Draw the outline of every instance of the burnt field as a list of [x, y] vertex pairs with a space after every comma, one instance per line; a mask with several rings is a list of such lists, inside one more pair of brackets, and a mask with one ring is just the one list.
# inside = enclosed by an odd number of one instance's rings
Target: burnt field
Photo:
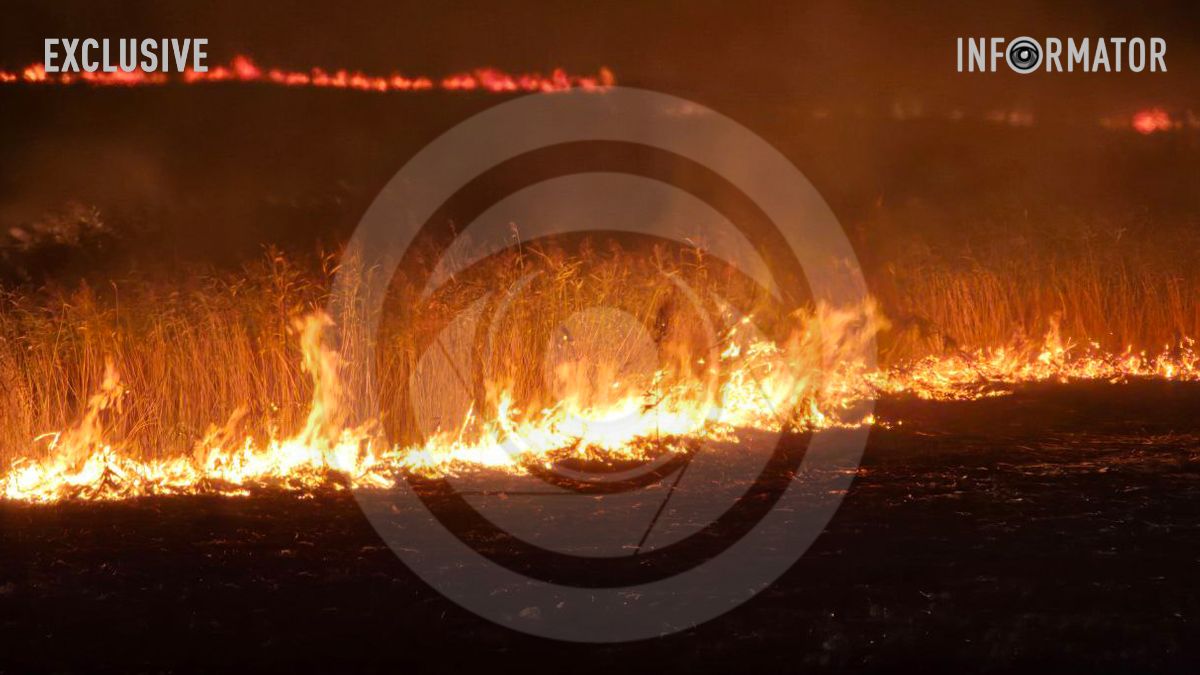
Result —
[[[709, 624], [671, 637], [616, 646], [573, 645], [531, 638], [488, 623], [448, 601], [415, 576], [389, 551], [348, 493], [304, 495], [264, 493], [245, 498], [197, 497], [146, 498], [116, 503], [0, 506], [0, 630], [4, 671], [25, 672], [220, 670], [232, 666], [292, 670], [450, 670], [482, 665], [499, 670], [601, 672], [633, 667], [676, 671], [886, 669], [921, 661], [949, 670], [1107, 669], [1190, 672], [1196, 662], [1197, 574], [1200, 540], [1194, 516], [1200, 503], [1200, 387], [1189, 383], [1135, 382], [1123, 385], [1089, 384], [1023, 386], [1012, 396], [967, 402], [880, 401], [878, 416], [904, 425], [873, 429], [858, 476], [836, 515], [805, 556], [769, 589]], [[553, 606], [527, 611], [528, 621], [554, 621]]]

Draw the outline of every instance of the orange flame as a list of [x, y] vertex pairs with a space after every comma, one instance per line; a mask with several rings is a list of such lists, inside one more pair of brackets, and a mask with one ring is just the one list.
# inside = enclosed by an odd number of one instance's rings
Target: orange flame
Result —
[[348, 89], [370, 92], [401, 92], [434, 90], [457, 91], [483, 91], [495, 93], [554, 92], [576, 89], [595, 91], [615, 85], [615, 77], [609, 69], [603, 67], [594, 75], [573, 75], [558, 67], [548, 75], [536, 73], [511, 74], [492, 68], [481, 68], [440, 78], [425, 76], [408, 76], [397, 73], [386, 75], [369, 75], [360, 71], [312, 69], [305, 71], [295, 71], [278, 68], [263, 68], [246, 55], [237, 55], [226, 65], [216, 65], [204, 73], [189, 69], [175, 77], [159, 72], [132, 71], [63, 73], [47, 73], [42, 64], [31, 65], [19, 73], [0, 70], [0, 83], [56, 84], [60, 85], [83, 84], [94, 86], [157, 86], [172, 83], [192, 84], [225, 82], [266, 84], [279, 86]]
[[730, 329], [718, 361], [725, 375], [717, 389], [689, 378], [670, 384], [660, 371], [644, 386], [622, 389], [619, 395], [598, 400], [570, 390], [553, 406], [530, 413], [519, 410], [512, 395], [502, 387], [493, 393], [495, 414], [481, 420], [472, 407], [460, 428], [437, 432], [415, 446], [387, 446], [374, 423], [355, 425], [348, 419], [340, 356], [321, 340], [331, 321], [320, 313], [297, 322], [305, 369], [315, 385], [309, 415], [300, 432], [259, 444], [235, 434], [241, 410], [200, 439], [192, 456], [148, 460], [138, 459], [105, 441], [104, 419], [119, 414], [123, 388], [110, 364], [99, 392], [90, 398], [78, 423], [70, 429], [38, 437], [51, 439], [45, 459], [18, 459], [0, 478], [0, 496], [13, 500], [48, 504], [65, 499], [121, 499], [149, 495], [209, 493], [240, 496], [262, 486], [304, 491], [320, 488], [387, 487], [405, 472], [436, 476], [480, 468], [523, 474], [526, 466], [566, 456], [643, 459], [653, 452], [702, 440], [736, 440], [742, 430], [792, 428], [816, 430], [878, 424], [872, 416], [857, 417], [851, 412], [860, 401], [882, 394], [956, 400], [1005, 395], [1020, 383], [1084, 379], [1117, 382], [1138, 378], [1200, 381], [1200, 361], [1190, 340], [1158, 354], [1136, 353], [1104, 354], [1093, 344], [1082, 350], [1062, 339], [1055, 324], [1037, 350], [1002, 348], [931, 357], [890, 370], [868, 369], [859, 356], [867, 340], [886, 325], [871, 304], [858, 310], [819, 309], [807, 324], [782, 345], [760, 338], [746, 321]]
[[148, 495], [208, 492], [237, 496], [262, 485], [309, 491], [321, 486], [368, 487], [392, 485], [398, 472], [441, 473], [484, 467], [519, 473], [528, 461], [545, 461], [564, 452], [579, 456], [643, 457], [652, 443], [674, 439], [730, 439], [741, 429], [792, 427], [819, 428], [872, 423], [871, 419], [842, 419], [841, 413], [869, 392], [847, 388], [847, 382], [863, 383], [861, 377], [828, 382], [820, 368], [827, 359], [848, 360], [874, 332], [872, 313], [823, 310], [784, 346], [755, 338], [745, 323], [734, 327], [727, 336], [728, 346], [720, 358], [730, 375], [717, 393], [701, 382], [687, 380], [668, 385], [658, 373], [649, 384], [651, 392], [635, 390], [599, 403], [571, 392], [555, 405], [529, 414], [518, 409], [510, 393], [502, 390], [495, 393], [496, 413], [490, 420], [475, 420], [452, 432], [438, 432], [417, 446], [386, 448], [374, 424], [356, 425], [349, 423], [339, 355], [324, 344], [320, 336], [332, 322], [321, 313], [297, 322], [306, 370], [315, 387], [305, 427], [294, 436], [270, 440], [258, 447], [252, 438], [234, 441], [238, 410], [225, 425], [209, 432], [191, 456], [160, 460], [140, 460], [106, 442], [102, 419], [123, 393], [112, 371], [76, 426], [54, 436], [47, 457], [41, 460], [18, 459], [0, 479], [0, 494], [9, 499], [43, 503], [69, 499], [117, 499]]

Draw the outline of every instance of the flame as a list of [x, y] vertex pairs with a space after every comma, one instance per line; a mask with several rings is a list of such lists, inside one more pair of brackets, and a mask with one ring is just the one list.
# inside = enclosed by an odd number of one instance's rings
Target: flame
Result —
[[1157, 132], [1170, 130], [1173, 126], [1170, 115], [1162, 108], [1155, 107], [1141, 110], [1135, 113], [1131, 120], [1131, 127], [1140, 134], [1147, 135]]
[[784, 345], [754, 338], [744, 323], [735, 325], [724, 338], [729, 343], [720, 359], [729, 376], [717, 387], [687, 377], [669, 384], [665, 371], [656, 372], [645, 390], [632, 389], [604, 400], [572, 392], [552, 406], [530, 413], [520, 410], [510, 392], [501, 388], [493, 394], [496, 413], [488, 420], [471, 419], [455, 432], [438, 432], [417, 446], [385, 448], [376, 424], [350, 424], [339, 356], [320, 337], [332, 321], [318, 313], [296, 322], [306, 371], [315, 388], [304, 428], [294, 435], [257, 446], [251, 437], [235, 442], [240, 410], [201, 439], [191, 457], [141, 461], [106, 442], [103, 421], [124, 394], [111, 367], [100, 392], [91, 398], [80, 421], [69, 430], [54, 435], [44, 460], [19, 459], [0, 478], [0, 491], [7, 499], [46, 503], [71, 498], [98, 500], [205, 492], [239, 496], [266, 485], [306, 491], [325, 486], [381, 487], [393, 484], [400, 472], [435, 474], [486, 466], [521, 473], [526, 465], [565, 456], [642, 458], [658, 447], [687, 440], [735, 438], [738, 429], [792, 427], [819, 428], [870, 423], [870, 419], [842, 419], [840, 414], [869, 392], [846, 390], [845, 381], [828, 382], [821, 364], [855, 353], [873, 333], [872, 316], [857, 312], [822, 310]]
[[1016, 385], [1042, 382], [1105, 381], [1116, 384], [1137, 378], [1152, 378], [1180, 381], [1200, 381], [1200, 357], [1195, 352], [1193, 339], [1185, 338], [1175, 345], [1166, 345], [1160, 352], [1134, 351], [1131, 346], [1116, 354], [1102, 351], [1095, 342], [1082, 347], [1062, 339], [1058, 319], [1052, 319], [1049, 330], [1038, 349], [1005, 348], [981, 349], [940, 356], [929, 356], [914, 363], [885, 372], [871, 374], [870, 379], [878, 391], [894, 394], [909, 394], [932, 400], [968, 400], [1009, 394]]
[[438, 78], [422, 75], [374, 75], [342, 69], [330, 71], [315, 67], [305, 71], [261, 67], [248, 56], [238, 54], [227, 64], [210, 67], [205, 73], [189, 69], [178, 75], [138, 70], [133, 71], [62, 73], [47, 73], [42, 64], [32, 64], [18, 73], [0, 69], [0, 84], [11, 83], [133, 87], [138, 86], [158, 86], [174, 83], [190, 84], [227, 82], [264, 84], [289, 87], [307, 87], [345, 89], [369, 92], [402, 92], [435, 90], [456, 91], [482, 91], [494, 93], [553, 92], [581, 89], [587, 91], [597, 91], [615, 85], [615, 75], [603, 66], [595, 75], [574, 75], [558, 67], [547, 75], [538, 73], [512, 74], [493, 68], [482, 68]]
[[782, 344], [761, 338], [742, 320], [727, 331], [717, 364], [698, 363], [723, 375], [714, 383], [659, 371], [639, 386], [612, 386], [613, 395], [594, 396], [580, 383], [551, 406], [530, 412], [520, 410], [510, 390], [499, 386], [489, 393], [495, 412], [485, 420], [472, 407], [460, 428], [439, 431], [415, 446], [387, 446], [376, 423], [355, 424], [349, 419], [341, 356], [321, 338], [332, 322], [319, 312], [294, 323], [302, 349], [304, 370], [313, 382], [313, 395], [307, 420], [297, 433], [260, 443], [236, 433], [244, 411], [235, 411], [224, 424], [212, 426], [190, 456], [142, 460], [105, 441], [105, 420], [120, 413], [125, 391], [111, 362], [107, 365], [103, 381], [74, 427], [35, 438], [35, 444], [49, 438], [44, 459], [17, 459], [0, 478], [0, 494], [11, 500], [49, 504], [66, 499], [109, 500], [154, 495], [209, 493], [234, 496], [269, 487], [299, 491], [392, 486], [403, 474], [442, 475], [482, 468], [518, 473], [565, 457], [641, 459], [703, 440], [735, 440], [744, 430], [823, 429], [879, 424], [872, 416], [855, 417], [855, 404], [882, 394], [960, 400], [1005, 395], [1020, 383], [1078, 380], [1124, 381], [1135, 377], [1200, 381], [1200, 361], [1190, 339], [1157, 354], [1130, 351], [1108, 355], [1092, 344], [1083, 349], [1062, 338], [1056, 322], [1036, 349], [997, 348], [926, 358], [894, 369], [868, 369], [860, 358], [867, 341], [886, 325], [872, 303], [855, 310], [819, 309]]

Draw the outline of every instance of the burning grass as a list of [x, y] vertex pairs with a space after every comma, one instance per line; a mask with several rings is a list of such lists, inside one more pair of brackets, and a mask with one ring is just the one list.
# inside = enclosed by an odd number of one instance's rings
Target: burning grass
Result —
[[[0, 482], [7, 498], [33, 501], [204, 492], [239, 494], [266, 484], [307, 491], [321, 486], [383, 486], [403, 472], [440, 473], [484, 467], [517, 472], [559, 460], [641, 459], [703, 439], [729, 440], [744, 429], [823, 428], [876, 423], [856, 411], [857, 403], [881, 394], [946, 399], [1001, 395], [1015, 383], [1076, 378], [1118, 380], [1134, 377], [1200, 379], [1199, 361], [1184, 337], [1164, 351], [1113, 350], [1072, 336], [1094, 322], [1107, 297], [1132, 282], [1053, 276], [1049, 285], [1075, 283], [1085, 295], [1053, 304], [1045, 291], [1029, 295], [1035, 312], [1047, 312], [1045, 338], [999, 339], [973, 301], [991, 309], [995, 323], [1012, 322], [1022, 284], [972, 273], [954, 282], [950, 272], [892, 284], [893, 316], [915, 306], [939, 312], [939, 332], [983, 340], [972, 347], [956, 341], [913, 339], [903, 322], [890, 331], [875, 305], [782, 312], [751, 282], [691, 249], [656, 248], [637, 256], [617, 243], [578, 242], [521, 248], [501, 254], [421, 300], [415, 276], [393, 280], [381, 333], [368, 341], [331, 322], [320, 310], [330, 303], [331, 258], [300, 266], [276, 251], [235, 273], [195, 273], [182, 283], [143, 278], [69, 290], [8, 293], [0, 310], [0, 375], [9, 394], [0, 406], [0, 442], [8, 468]], [[379, 386], [370, 389], [345, 366], [373, 359]], [[864, 354], [878, 334], [890, 360], [884, 368], [872, 368]], [[1187, 298], [1168, 296], [1163, 316], [1179, 321]], [[349, 402], [370, 397], [382, 413], [365, 417]]]
[[441, 91], [483, 91], [493, 93], [556, 92], [576, 89], [595, 91], [614, 85], [615, 80], [611, 71], [604, 67], [595, 75], [573, 75], [558, 67], [548, 75], [536, 73], [510, 74], [495, 68], [487, 67], [437, 78], [423, 75], [404, 75], [394, 72], [388, 75], [366, 73], [341, 69], [330, 71], [317, 67], [302, 71], [260, 67], [247, 55], [237, 55], [227, 64], [217, 65], [202, 72], [187, 67], [178, 79], [163, 72], [148, 72], [139, 67], [127, 72], [122, 69], [113, 71], [48, 73], [42, 63], [32, 64], [18, 72], [0, 69], [0, 85], [17, 83], [37, 86], [72, 85], [130, 87], [161, 86], [169, 84], [246, 83], [290, 87], [311, 87], [379, 93]]

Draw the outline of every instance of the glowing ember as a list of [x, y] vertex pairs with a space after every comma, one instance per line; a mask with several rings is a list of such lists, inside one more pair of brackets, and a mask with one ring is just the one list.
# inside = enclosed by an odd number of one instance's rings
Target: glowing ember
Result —
[[1173, 126], [1169, 114], [1161, 108], [1156, 107], [1138, 111], [1133, 116], [1131, 124], [1134, 130], [1144, 135], [1148, 135], [1157, 132], [1170, 130]]
[[569, 74], [561, 69], [555, 69], [549, 74], [511, 74], [492, 68], [483, 68], [439, 78], [427, 76], [408, 76], [395, 73], [388, 75], [369, 75], [359, 71], [311, 69], [306, 71], [294, 71], [276, 68], [262, 68], [247, 56], [237, 55], [229, 64], [210, 67], [206, 73], [188, 70], [176, 77], [156, 72], [133, 71], [62, 73], [47, 73], [41, 64], [31, 65], [19, 73], [0, 70], [0, 83], [54, 84], [61, 85], [84, 84], [94, 86], [155, 86], [173, 83], [191, 84], [221, 82], [256, 83], [292, 87], [308, 87], [346, 89], [371, 92], [402, 92], [435, 90], [458, 91], [483, 91], [495, 93], [552, 92], [575, 89], [598, 90], [615, 84], [613, 73], [604, 67], [596, 75], [585, 76]]

